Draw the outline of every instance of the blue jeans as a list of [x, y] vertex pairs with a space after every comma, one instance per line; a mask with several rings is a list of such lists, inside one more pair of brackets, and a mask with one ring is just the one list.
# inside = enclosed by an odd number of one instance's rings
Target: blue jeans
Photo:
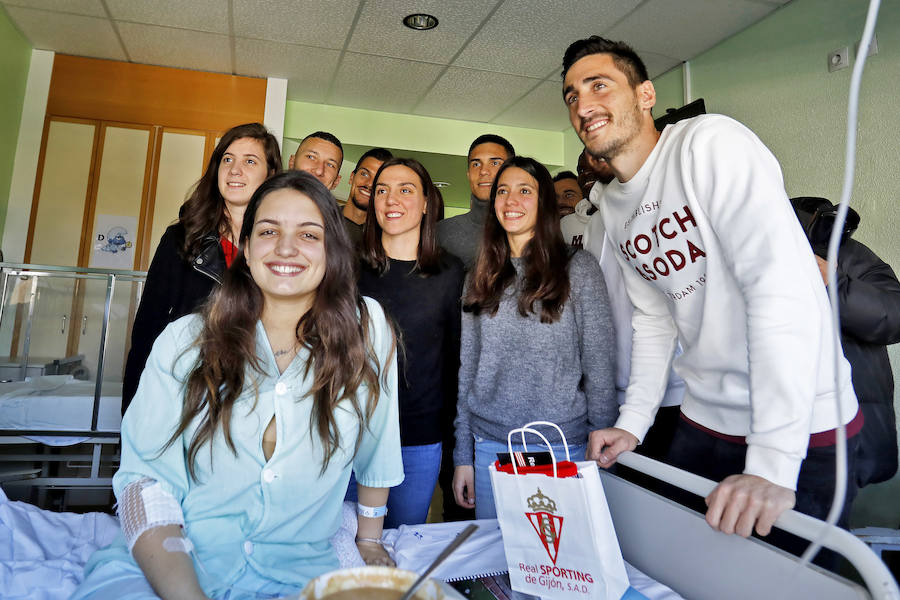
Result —
[[[477, 436], [473, 436], [475, 441], [474, 469], [475, 473], [475, 510], [477, 519], [489, 519], [496, 518], [496, 510], [488, 467], [497, 460], [497, 454], [508, 452], [507, 443], [490, 440]], [[571, 461], [584, 461], [586, 447], [584, 444], [569, 445], [569, 450]], [[560, 444], [551, 445], [558, 462], [565, 459], [565, 448]], [[535, 439], [534, 441], [529, 440], [528, 451], [541, 451], [547, 449], [541, 441]], [[513, 451], [521, 451], [525, 448], [520, 444], [513, 443]]]
[[[398, 527], [403, 524], [416, 525], [425, 523], [438, 477], [441, 462], [442, 444], [440, 442], [433, 444], [401, 447], [404, 476], [403, 483], [390, 489], [388, 501], [388, 511], [384, 523], [385, 529]], [[358, 502], [355, 476], [351, 474], [350, 484], [344, 501]]]

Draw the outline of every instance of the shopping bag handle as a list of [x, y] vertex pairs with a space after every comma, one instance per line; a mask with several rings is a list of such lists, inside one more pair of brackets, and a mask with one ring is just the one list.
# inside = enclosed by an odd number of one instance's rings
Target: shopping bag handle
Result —
[[[566, 460], [570, 461], [569, 447], [568, 446], [567, 440], [561, 428], [555, 423], [547, 421], [534, 421], [524, 425], [521, 434], [523, 447], [527, 452], [527, 444], [525, 440], [525, 428], [532, 428], [537, 425], [542, 425], [554, 428], [558, 433], [562, 441], [563, 446], [566, 451]], [[547, 443], [546, 437], [542, 439]]]
[[[536, 430], [527, 426], [508, 431], [508, 448], [514, 475], [518, 475], [518, 472], [516, 462], [512, 448], [511, 442], [513, 434], [520, 432], [524, 443], [524, 436], [526, 432], [534, 434], [541, 438], [548, 449], [551, 455], [553, 470], [553, 477], [558, 478], [557, 465], [557, 461], [552, 447], [547, 439], [543, 434]], [[568, 458], [568, 448], [567, 450], [567, 460]]]

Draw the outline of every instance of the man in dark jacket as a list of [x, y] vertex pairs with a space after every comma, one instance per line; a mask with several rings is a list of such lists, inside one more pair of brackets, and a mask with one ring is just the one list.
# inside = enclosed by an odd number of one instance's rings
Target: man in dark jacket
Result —
[[[898, 470], [898, 443], [893, 399], [894, 382], [886, 346], [900, 342], [900, 283], [891, 268], [866, 246], [850, 237], [860, 219], [851, 208], [847, 228], [838, 253], [837, 278], [842, 343], [845, 356], [851, 365], [853, 384], [865, 421], [859, 436], [857, 464], [857, 483], [859, 487], [890, 479]], [[827, 286], [827, 241], [837, 208], [824, 198], [800, 197], [791, 200], [812, 246]]]

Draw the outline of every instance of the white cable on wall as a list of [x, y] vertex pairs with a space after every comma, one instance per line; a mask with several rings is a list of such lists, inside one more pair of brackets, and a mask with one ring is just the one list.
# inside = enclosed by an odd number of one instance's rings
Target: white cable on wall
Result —
[[692, 94], [691, 69], [691, 64], [689, 60], [684, 62], [682, 67], [683, 85], [683, 105], [687, 105], [693, 101]]
[[827, 528], [835, 525], [843, 508], [847, 485], [847, 449], [844, 417], [841, 413], [840, 388], [840, 366], [843, 355], [840, 337], [840, 321], [836, 269], [838, 252], [854, 183], [859, 93], [862, 75], [876, 24], [881, 0], [870, 0], [862, 37], [852, 73], [848, 103], [844, 179], [840, 202], [830, 238], [827, 255], [828, 291], [833, 326], [834, 362], [833, 369], [834, 375], [835, 397], [840, 424], [836, 436], [836, 478], [834, 498], [826, 521], [827, 525], [822, 535], [809, 546], [802, 556], [800, 567], [804, 567], [819, 550]]

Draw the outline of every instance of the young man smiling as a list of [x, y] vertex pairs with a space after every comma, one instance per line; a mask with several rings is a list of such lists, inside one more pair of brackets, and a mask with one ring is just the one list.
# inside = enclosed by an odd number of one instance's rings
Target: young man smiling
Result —
[[575, 213], [575, 209], [577, 204], [584, 199], [581, 188], [578, 184], [578, 180], [576, 174], [569, 171], [562, 171], [553, 177], [559, 211], [561, 218]]
[[344, 219], [344, 225], [354, 245], [359, 245], [362, 240], [367, 211], [371, 198], [372, 191], [371, 184], [378, 170], [385, 161], [393, 157], [392, 153], [388, 150], [383, 148], [372, 148], [362, 155], [351, 174], [350, 181], [350, 193], [342, 212]]
[[437, 231], [439, 244], [449, 252], [462, 260], [467, 271], [473, 267], [476, 257], [490, 197], [490, 191], [496, 174], [503, 162], [515, 155], [514, 147], [503, 137], [493, 134], [484, 134], [475, 139], [470, 146], [467, 157], [468, 163], [467, 172], [471, 193], [470, 209], [467, 213], [439, 221]]
[[288, 168], [305, 171], [310, 173], [330, 190], [334, 190], [340, 182], [340, 171], [343, 159], [343, 150], [341, 142], [332, 133], [317, 131], [306, 136], [302, 141], [295, 154], [290, 156]]
[[573, 127], [592, 156], [607, 160], [615, 176], [599, 201], [602, 220], [623, 273], [625, 287], [634, 306], [631, 380], [615, 427], [591, 433], [588, 455], [608, 467], [622, 451], [633, 450], [647, 432], [665, 389], [676, 340], [685, 350], [673, 363], [687, 386], [679, 427], [668, 458], [673, 464], [721, 482], [707, 498], [707, 522], [725, 533], [768, 535], [779, 514], [792, 507], [822, 519], [826, 516], [834, 489], [834, 428], [848, 421], [848, 437], [858, 430], [857, 406], [846, 361], [840, 358], [840, 420], [835, 407], [833, 331], [824, 289], [818, 280], [818, 269], [788, 202], [778, 161], [749, 129], [722, 115], [706, 115], [671, 125], [660, 135], [655, 129], [651, 111], [657, 97], [641, 60], [628, 45], [594, 36], [571, 44], [563, 60], [563, 95]]

